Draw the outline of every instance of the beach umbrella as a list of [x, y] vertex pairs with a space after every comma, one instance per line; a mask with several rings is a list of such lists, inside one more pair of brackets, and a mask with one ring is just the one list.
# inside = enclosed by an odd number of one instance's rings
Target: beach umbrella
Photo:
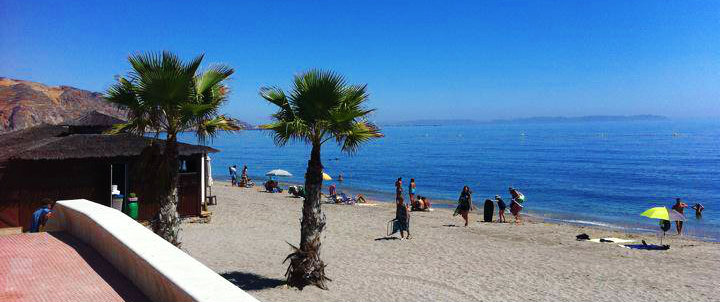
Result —
[[[670, 228], [670, 221], [684, 221], [685, 219], [683, 215], [678, 212], [674, 210], [669, 210], [665, 207], [653, 207], [640, 214], [643, 216], [654, 219], [660, 219], [660, 226], [663, 231], [663, 239], [666, 231]], [[662, 243], [662, 237], [661, 239], [661, 245]]]
[[271, 176], [282, 177], [291, 177], [292, 175], [291, 173], [285, 170], [280, 169], [276, 169], [268, 172], [264, 175], [268, 176], [273, 177]]
[[674, 210], [669, 210], [665, 207], [653, 207], [643, 212], [641, 215], [650, 218], [663, 220], [674, 221], [685, 221], [685, 217], [681, 214]]
[[323, 173], [323, 180], [326, 181], [332, 180], [331, 176], [324, 172]]

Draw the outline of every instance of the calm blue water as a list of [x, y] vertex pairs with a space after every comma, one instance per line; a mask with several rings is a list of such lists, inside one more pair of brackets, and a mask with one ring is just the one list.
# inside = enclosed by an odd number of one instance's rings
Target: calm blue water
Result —
[[[689, 235], [715, 240], [720, 238], [720, 121], [666, 121], [662, 122], [621, 122], [542, 124], [497, 124], [458, 126], [384, 127], [386, 137], [370, 143], [353, 156], [342, 154], [331, 142], [324, 146], [323, 161], [326, 172], [335, 177], [341, 172], [346, 179], [341, 187], [344, 191], [365, 193], [377, 199], [393, 200], [395, 178], [402, 177], [406, 186], [410, 178], [415, 178], [419, 194], [435, 200], [456, 200], [463, 185], [468, 185], [473, 189], [475, 202], [479, 204], [485, 199], [500, 193], [508, 201], [508, 186], [516, 187], [527, 196], [525, 211], [530, 214], [582, 224], [593, 224], [636, 230], [658, 230], [657, 221], [638, 216], [642, 211], [653, 206], [671, 206], [675, 197], [681, 197], [690, 205], [700, 201], [706, 208], [702, 219], [696, 220], [693, 209], [686, 210], [687, 221], [685, 227]], [[277, 168], [286, 169], [295, 175], [287, 181], [302, 183], [309, 153], [309, 147], [296, 143], [281, 148], [275, 146], [266, 131], [246, 131], [239, 134], [226, 134], [218, 138], [210, 145], [223, 151], [213, 156], [213, 173], [216, 178], [227, 179], [227, 166], [248, 164], [251, 177], [262, 180], [265, 172]], [[194, 141], [188, 136], [186, 141]]]

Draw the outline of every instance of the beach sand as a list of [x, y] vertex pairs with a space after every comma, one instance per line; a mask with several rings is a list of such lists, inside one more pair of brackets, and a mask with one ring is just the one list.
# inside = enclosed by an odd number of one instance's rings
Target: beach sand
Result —
[[326, 273], [332, 280], [327, 291], [310, 286], [302, 291], [286, 287], [283, 280], [287, 265], [282, 263], [291, 250], [287, 242], [298, 244], [302, 200], [287, 195], [259, 192], [258, 188], [230, 188], [227, 183], [217, 182], [212, 192], [218, 196], [218, 205], [210, 208], [213, 213], [211, 223], [183, 223], [182, 249], [262, 301], [641, 301], [717, 301], [720, 282], [720, 244], [669, 236], [664, 241], [672, 247], [667, 251], [630, 250], [611, 243], [596, 243], [575, 241], [576, 234], [586, 233], [593, 237], [610, 237], [644, 239], [650, 243], [658, 243], [657, 236], [620, 233], [603, 229], [530, 221], [521, 225], [478, 222], [483, 218], [476, 212], [471, 212], [471, 226], [465, 229], [459, 216], [453, 217], [450, 209], [438, 209], [432, 212], [413, 212], [411, 217], [412, 240], [395, 240], [385, 238], [387, 222], [394, 217], [394, 205], [385, 203], [373, 205], [322, 205], [328, 221], [323, 237], [321, 256], [327, 265]]

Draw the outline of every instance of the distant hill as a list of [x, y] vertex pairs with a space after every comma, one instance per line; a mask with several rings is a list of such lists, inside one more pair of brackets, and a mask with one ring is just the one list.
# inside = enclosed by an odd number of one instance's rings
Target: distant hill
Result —
[[431, 119], [380, 123], [386, 126], [434, 126], [457, 125], [470, 125], [481, 124], [504, 123], [565, 123], [588, 122], [607, 122], [630, 121], [657, 121], [668, 120], [666, 116], [652, 115], [611, 116], [598, 115], [596, 116], [566, 117], [536, 117], [513, 119], [499, 119], [487, 121], [482, 121], [466, 119]]
[[0, 132], [22, 129], [42, 124], [57, 124], [82, 117], [92, 111], [96, 111], [120, 118], [125, 118], [125, 113], [103, 99], [102, 94], [66, 86], [55, 87], [33, 82], [0, 77]]
[[[101, 93], [89, 91], [67, 86], [55, 87], [33, 82], [0, 77], [0, 133], [8, 131], [23, 129], [43, 124], [59, 124], [80, 118], [91, 112], [96, 111], [125, 120], [126, 113], [104, 99]], [[238, 121], [246, 130], [254, 129], [257, 127], [242, 121]]]

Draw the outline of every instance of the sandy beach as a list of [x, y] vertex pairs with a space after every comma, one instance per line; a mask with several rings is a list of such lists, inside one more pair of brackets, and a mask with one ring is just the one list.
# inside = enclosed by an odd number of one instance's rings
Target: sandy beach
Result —
[[210, 223], [183, 223], [182, 249], [262, 301], [599, 301], [717, 301], [717, 286], [720, 279], [720, 244], [670, 236], [664, 241], [672, 247], [667, 251], [630, 250], [611, 243], [598, 243], [575, 241], [576, 234], [587, 233], [593, 238], [612, 237], [641, 240], [658, 243], [657, 236], [620, 233], [609, 230], [530, 221], [521, 225], [493, 223], [482, 223], [478, 212], [471, 212], [471, 225], [467, 228], [462, 227], [462, 219], [447, 209], [412, 213], [411, 228], [413, 239], [403, 241], [386, 238], [386, 222], [394, 217], [394, 205], [385, 203], [370, 205], [322, 205], [327, 221], [321, 255], [327, 265], [326, 272], [332, 280], [327, 291], [309, 287], [302, 291], [285, 287], [283, 283], [286, 264], [281, 263], [290, 251], [289, 243], [296, 244], [299, 240], [299, 223], [302, 201], [289, 195], [259, 192], [259, 188], [244, 189], [231, 187], [226, 183], [216, 182], [213, 192], [218, 197], [218, 205], [209, 207], [213, 213]]

